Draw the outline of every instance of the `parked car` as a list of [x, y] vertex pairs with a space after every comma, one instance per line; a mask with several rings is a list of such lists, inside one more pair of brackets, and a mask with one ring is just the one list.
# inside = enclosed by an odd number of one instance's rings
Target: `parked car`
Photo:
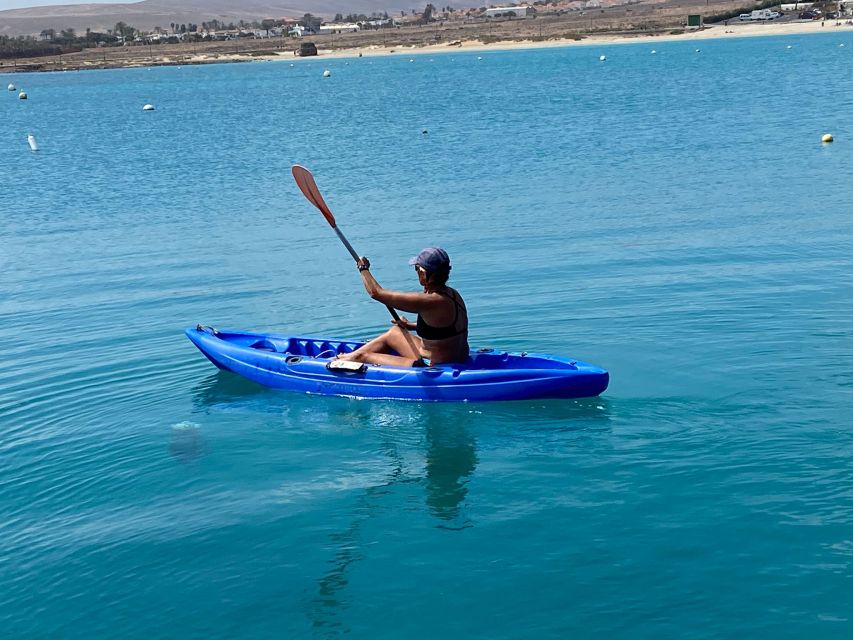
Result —
[[743, 13], [738, 16], [738, 20], [745, 21], [751, 20], [753, 18], [752, 17], [751, 13]]
[[799, 19], [816, 19], [820, 18], [820, 12], [816, 10], [810, 9], [802, 11], [799, 15]]
[[294, 53], [299, 56], [314, 56], [318, 55], [318, 51], [315, 43], [311, 42], [302, 42], [300, 46]]

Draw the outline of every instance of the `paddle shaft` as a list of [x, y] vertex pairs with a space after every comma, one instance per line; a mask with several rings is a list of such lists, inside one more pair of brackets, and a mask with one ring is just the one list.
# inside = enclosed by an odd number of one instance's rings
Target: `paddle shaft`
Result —
[[[336, 224], [336, 220], [321, 195], [311, 172], [307, 169], [299, 165], [294, 165], [291, 170], [297, 185], [305, 196], [323, 215], [357, 264], [360, 257]], [[385, 305], [395, 322], [399, 323], [415, 353], [419, 352], [408, 332], [402, 324], [401, 320], [395, 309], [389, 305]]]
[[[333, 228], [338, 237], [347, 249], [357, 264], [360, 258], [358, 254], [337, 226], [334, 226]], [[388, 305], [385, 305], [392, 317], [397, 322], [402, 322], [398, 314], [394, 308]]]
[[347, 249], [352, 257], [357, 262], [359, 261], [360, 257], [346, 238], [336, 225], [333, 229], [341, 241]]

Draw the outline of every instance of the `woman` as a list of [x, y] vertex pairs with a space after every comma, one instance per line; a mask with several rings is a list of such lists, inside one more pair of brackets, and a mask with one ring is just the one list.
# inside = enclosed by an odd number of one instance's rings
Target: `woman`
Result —
[[[419, 314], [415, 324], [403, 318], [385, 333], [352, 352], [340, 355], [340, 359], [369, 363], [410, 367], [442, 364], [466, 361], [469, 355], [467, 310], [464, 301], [458, 292], [446, 285], [451, 269], [449, 256], [443, 249], [429, 246], [408, 262], [415, 267], [423, 292], [397, 292], [382, 288], [369, 271], [370, 263], [364, 256], [357, 263], [367, 294], [391, 308]], [[410, 330], [415, 330], [418, 335], [412, 336]]]

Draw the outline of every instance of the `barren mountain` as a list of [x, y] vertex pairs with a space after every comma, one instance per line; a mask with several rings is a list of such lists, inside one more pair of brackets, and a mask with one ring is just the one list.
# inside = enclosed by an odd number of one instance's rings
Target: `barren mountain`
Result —
[[144, 0], [130, 4], [79, 4], [37, 7], [0, 11], [0, 35], [38, 34], [44, 29], [52, 28], [56, 30], [73, 28], [79, 32], [89, 28], [95, 31], [105, 31], [121, 20], [139, 29], [150, 29], [156, 26], [167, 27], [172, 23], [199, 23], [216, 19], [227, 22], [260, 20], [265, 18], [300, 17], [306, 13], [330, 17], [336, 14], [383, 12], [397, 13], [401, 10], [422, 9], [426, 2], [422, 0], [413, 4], [410, 0], [245, 0], [236, 2], [225, 0], [180, 0], [173, 2], [162, 0]]

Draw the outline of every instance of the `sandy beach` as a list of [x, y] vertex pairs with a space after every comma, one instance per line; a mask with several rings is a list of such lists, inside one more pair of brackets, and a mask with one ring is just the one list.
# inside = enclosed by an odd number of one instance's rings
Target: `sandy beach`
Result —
[[[461, 51], [473, 52], [518, 49], [531, 49], [573, 46], [595, 46], [646, 42], [650, 44], [661, 42], [727, 38], [795, 35], [853, 31], [853, 26], [843, 21], [827, 21], [824, 26], [818, 21], [798, 21], [781, 23], [731, 23], [727, 26], [719, 25], [707, 26], [700, 30], [687, 31], [679, 34], [624, 34], [596, 35], [585, 37], [581, 40], [562, 38], [543, 42], [507, 40], [485, 44], [478, 41], [463, 41], [455, 45], [442, 44], [417, 47], [391, 47], [375, 46], [339, 50], [319, 50], [322, 58], [344, 58], [373, 56], [451, 53]], [[275, 60], [281, 56], [267, 56]]]
[[[582, 33], [568, 37], [527, 38], [523, 37], [483, 37], [487, 42], [474, 38], [428, 43], [381, 43], [361, 40], [351, 44], [343, 38], [332, 41], [316, 38], [320, 59], [336, 59], [398, 55], [415, 55], [504, 50], [580, 46], [584, 47], [645, 42], [650, 44], [674, 41], [697, 41], [721, 38], [797, 35], [835, 32], [839, 34], [853, 30], [853, 24], [848, 19], [824, 21], [791, 20], [766, 22], [740, 22], [731, 19], [728, 24], [716, 24], [693, 30], [680, 28], [660, 29], [654, 32], [632, 31], [605, 32], [588, 34]], [[294, 62], [317, 59], [294, 56], [293, 48], [298, 41], [290, 40], [284, 42], [256, 40], [236, 43], [211, 43], [104, 49], [89, 49], [71, 55], [15, 61], [14, 67], [8, 60], [3, 63], [2, 71], [47, 71], [98, 68], [135, 67], [194, 64], [256, 62], [283, 60]], [[380, 33], [374, 33], [374, 39], [385, 39]]]
[[[803, 21], [744, 23], [733, 21], [728, 25], [716, 25], [706, 26], [700, 30], [686, 30], [682, 33], [650, 34], [603, 34], [587, 36], [582, 39], [570, 38], [550, 39], [546, 41], [518, 40], [508, 40], [486, 43], [476, 40], [470, 40], [421, 46], [392, 46], [374, 45], [337, 49], [319, 49], [319, 57], [323, 59], [341, 59], [361, 57], [378, 57], [392, 55], [404, 56], [466, 52], [483, 52], [503, 50], [552, 48], [556, 47], [577, 46], [581, 47], [637, 43], [644, 42], [651, 44], [674, 41], [697, 41], [722, 38], [798, 35], [853, 31], [853, 24], [847, 24], [846, 20], [834, 21]], [[193, 56], [188, 61], [193, 63], [263, 61], [284, 59], [293, 62], [316, 59], [295, 57], [290, 50], [270, 55], [215, 54]], [[162, 64], [174, 63], [165, 57], [158, 61]]]

